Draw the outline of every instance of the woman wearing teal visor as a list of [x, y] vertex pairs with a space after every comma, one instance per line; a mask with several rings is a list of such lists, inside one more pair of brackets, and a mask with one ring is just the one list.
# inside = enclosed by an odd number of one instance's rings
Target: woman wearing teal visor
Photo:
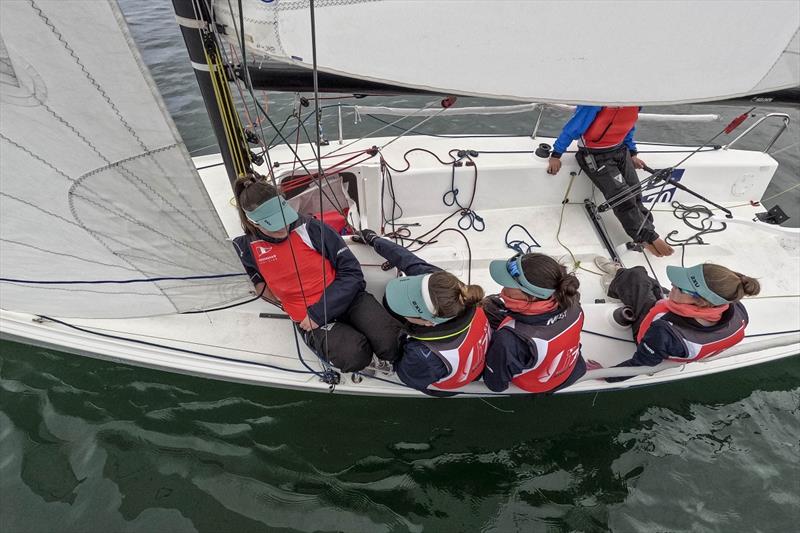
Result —
[[365, 288], [366, 284], [359, 263], [337, 232], [314, 218], [299, 216], [273, 186], [260, 177], [251, 176], [238, 179], [234, 187], [245, 236], [236, 237], [234, 243], [243, 265], [258, 291], [268, 301], [279, 304], [302, 331], [305, 342], [319, 355], [343, 372], [353, 372], [361, 370], [371, 363], [373, 352], [382, 360], [393, 361], [398, 357], [401, 326]]
[[[715, 355], [739, 342], [744, 338], [749, 316], [740, 300], [744, 297], [757, 295], [761, 289], [757, 280], [716, 264], [701, 264], [686, 268], [674, 266], [667, 266], [667, 277], [673, 286], [665, 299], [666, 291], [639, 266], [626, 270], [610, 260], [599, 258], [594, 262], [604, 273], [604, 281], [609, 283], [607, 291], [608, 295], [621, 301], [625, 306], [637, 348], [633, 357], [615, 366], [654, 366], [665, 360], [684, 362], [694, 361]], [[600, 365], [590, 362], [592, 368]], [[608, 381], [617, 381], [624, 378], [615, 378]]]
[[585, 315], [580, 306], [579, 282], [576, 276], [568, 273], [566, 268], [551, 257], [541, 254], [516, 254], [508, 260], [491, 261], [490, 276], [503, 288], [500, 294], [487, 297], [483, 306], [492, 326], [496, 329], [486, 357], [484, 380], [488, 388], [496, 392], [505, 391], [511, 383], [523, 390], [534, 393], [548, 393], [569, 386], [580, 378], [586, 371], [585, 361], [581, 355], [580, 335]]
[[367, 229], [362, 231], [357, 241], [370, 245], [394, 267], [407, 275], [390, 281], [386, 288], [385, 303], [394, 314], [404, 320], [406, 334], [401, 357], [394, 366], [399, 378], [407, 385], [430, 395], [443, 396], [479, 378], [484, 366], [484, 359], [491, 335], [491, 330], [484, 312], [478, 306], [484, 295], [482, 287], [475, 285], [466, 285], [453, 275], [423, 260], [407, 250]]

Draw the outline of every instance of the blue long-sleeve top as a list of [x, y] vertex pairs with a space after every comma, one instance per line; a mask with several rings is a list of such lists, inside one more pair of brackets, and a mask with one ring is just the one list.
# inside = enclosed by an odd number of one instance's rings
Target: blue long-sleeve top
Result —
[[[554, 143], [552, 157], [559, 158], [568, 149], [572, 142], [584, 134], [604, 106], [592, 106], [578, 105], [573, 115], [563, 128], [561, 133]], [[628, 133], [622, 142], [628, 147], [631, 154], [637, 154], [637, 149], [634, 139], [634, 134], [636, 127], [634, 126]]]

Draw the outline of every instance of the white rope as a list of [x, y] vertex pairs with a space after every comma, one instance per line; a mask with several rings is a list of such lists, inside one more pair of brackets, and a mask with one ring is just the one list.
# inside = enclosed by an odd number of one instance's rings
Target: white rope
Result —
[[[463, 115], [496, 115], [521, 113], [534, 111], [541, 106], [569, 111], [575, 111], [575, 105], [530, 103], [507, 106], [483, 106], [477, 107], [449, 108], [448, 116]], [[684, 115], [639, 113], [638, 120], [654, 122], [712, 122], [720, 119], [720, 115], [714, 114], [694, 114]], [[360, 114], [373, 115], [404, 116], [414, 110], [407, 108], [399, 108], [383, 106], [343, 106], [354, 110], [357, 123], [360, 119]], [[428, 109], [414, 113], [418, 116], [433, 116], [437, 110]]]
[[[475, 107], [451, 108], [447, 116], [466, 115], [492, 115], [521, 113], [534, 111], [541, 105], [536, 103], [525, 104], [506, 106], [487, 106]], [[353, 106], [342, 106], [354, 110], [359, 121], [362, 114], [369, 115], [398, 116], [406, 116], [410, 110], [409, 108], [399, 108], [383, 106], [365, 106], [355, 105]], [[418, 116], [431, 116], [437, 114], [441, 110], [435, 109], [424, 109], [414, 114]]]

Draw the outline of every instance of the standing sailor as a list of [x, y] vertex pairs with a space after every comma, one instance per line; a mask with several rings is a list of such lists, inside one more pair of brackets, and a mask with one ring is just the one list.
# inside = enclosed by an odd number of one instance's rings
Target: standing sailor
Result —
[[381, 360], [394, 361], [398, 355], [398, 342], [401, 326], [372, 295], [365, 291], [366, 285], [360, 265], [339, 234], [329, 226], [313, 218], [301, 217], [278, 192], [274, 186], [256, 175], [237, 179], [234, 187], [241, 220], [245, 234], [233, 240], [244, 267], [258, 291], [269, 301], [277, 300], [301, 331], [305, 342], [319, 355], [343, 372], [355, 372], [363, 369], [371, 362], [373, 351]]
[[553, 392], [575, 383], [586, 372], [586, 365], [581, 353], [580, 335], [584, 319], [584, 315], [580, 305], [579, 282], [576, 276], [568, 273], [565, 267], [552, 258], [542, 254], [531, 253], [516, 255], [507, 260], [491, 261], [490, 276], [503, 287], [501, 294], [486, 297], [483, 307], [495, 331], [486, 358], [484, 381], [489, 389], [496, 392], [505, 391], [511, 383], [523, 390], [534, 393]]
[[485, 313], [478, 305], [484, 297], [483, 289], [476, 285], [466, 285], [452, 274], [426, 262], [401, 246], [377, 235], [374, 231], [365, 228], [355, 240], [370, 245], [394, 267], [406, 274], [389, 282], [386, 288], [385, 303], [396, 316], [403, 318], [407, 333], [401, 356], [395, 367], [398, 377], [407, 385], [429, 395], [438, 396], [452, 395], [448, 391], [460, 388], [479, 378], [484, 367], [485, 356], [491, 336], [491, 329]]
[[[640, 108], [635, 106], [618, 107], [585, 106], [579, 105], [555, 142], [548, 166], [548, 173], [555, 176], [561, 168], [561, 156], [575, 139], [579, 139], [579, 146], [576, 158], [581, 168], [608, 200], [630, 187], [639, 186], [636, 170], [644, 168], [645, 164], [637, 155], [637, 149], [634, 139], [635, 126]], [[612, 209], [628, 235], [635, 243], [643, 243], [645, 248], [658, 257], [672, 255], [673, 249], [655, 232], [652, 215], [643, 205], [641, 192], [632, 198], [618, 204]]]

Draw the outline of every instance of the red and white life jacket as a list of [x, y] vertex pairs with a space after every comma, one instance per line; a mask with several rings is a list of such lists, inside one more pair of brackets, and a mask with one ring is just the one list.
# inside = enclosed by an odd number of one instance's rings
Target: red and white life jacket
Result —
[[521, 389], [536, 393], [551, 391], [566, 381], [571, 375], [580, 354], [580, 335], [584, 320], [584, 315], [580, 306], [572, 306], [542, 325], [525, 323], [508, 316], [502, 321], [497, 330], [507, 328], [528, 344], [534, 356], [535, 364], [512, 377], [512, 383]]
[[324, 259], [324, 271], [320, 268], [322, 256], [312, 245], [305, 222], [292, 230], [288, 238], [280, 243], [274, 243], [263, 240], [255, 240], [250, 243], [251, 251], [259, 272], [272, 293], [276, 296], [291, 319], [296, 322], [302, 321], [307, 316], [307, 307], [318, 302], [326, 287], [336, 278], [336, 271], [328, 260]]
[[477, 308], [469, 324], [462, 330], [452, 334], [439, 337], [412, 337], [421, 341], [435, 354], [442, 360], [449, 372], [446, 377], [432, 384], [431, 387], [447, 390], [461, 387], [475, 380], [482, 373], [485, 363], [485, 357], [491, 337], [491, 328], [488, 320], [482, 308]]
[[600, 149], [613, 147], [622, 143], [626, 136], [635, 125], [638, 118], [639, 109], [636, 105], [626, 107], [603, 107], [583, 135], [583, 142], [585, 147], [591, 149]]
[[681, 362], [698, 360], [718, 354], [724, 350], [733, 346], [743, 340], [748, 322], [748, 315], [743, 305], [739, 302], [730, 304], [733, 308], [733, 315], [724, 326], [712, 331], [706, 331], [689, 327], [680, 320], [674, 320], [678, 317], [670, 312], [666, 304], [666, 298], [657, 302], [645, 317], [641, 324], [637, 337], [637, 343], [641, 342], [646, 332], [655, 320], [665, 320], [682, 341], [686, 349], [687, 357], [667, 357], [668, 360]]

